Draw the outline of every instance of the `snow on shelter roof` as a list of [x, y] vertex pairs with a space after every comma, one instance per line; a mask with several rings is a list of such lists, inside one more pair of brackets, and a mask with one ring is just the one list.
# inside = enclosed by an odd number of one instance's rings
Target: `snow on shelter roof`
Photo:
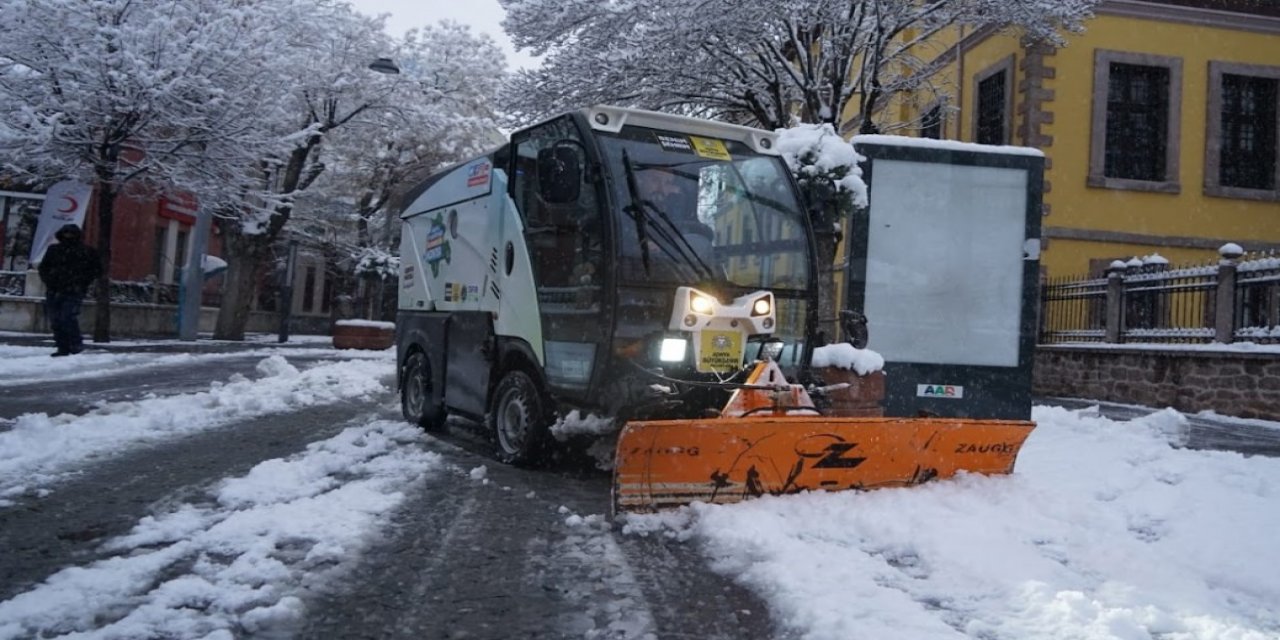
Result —
[[581, 110], [594, 130], [616, 133], [628, 125], [665, 130], [699, 136], [704, 136], [743, 142], [760, 154], [778, 155], [776, 133], [738, 125], [718, 122], [683, 116], [643, 110], [603, 105], [598, 105]]
[[951, 140], [942, 140], [893, 135], [871, 134], [853, 136], [851, 140], [855, 147], [859, 144], [875, 144], [971, 152], [1020, 155], [1039, 157], [1045, 157], [1041, 150], [1029, 147], [1002, 145], [989, 145]]

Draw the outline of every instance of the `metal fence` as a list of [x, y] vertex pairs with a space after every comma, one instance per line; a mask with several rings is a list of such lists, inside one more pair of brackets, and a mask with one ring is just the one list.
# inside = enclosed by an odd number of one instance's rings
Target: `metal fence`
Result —
[[1172, 268], [1162, 259], [1113, 263], [1105, 275], [1048, 279], [1041, 288], [1040, 344], [1089, 343], [1198, 343], [1247, 341], [1263, 343], [1280, 343], [1280, 257], [1273, 254], [1245, 254], [1227, 249], [1218, 263]]
[[0, 295], [11, 296], [21, 296], [25, 294], [26, 271], [0, 271]]
[[[146, 304], [177, 305], [180, 294], [179, 284], [169, 284], [159, 283], [152, 280], [132, 281], [122, 281], [112, 280], [110, 296], [113, 303], [124, 304]], [[19, 297], [27, 296], [26, 287], [27, 271], [0, 271], [0, 295]], [[206, 291], [201, 291], [202, 299], [201, 306], [219, 306], [221, 299], [220, 291]], [[91, 289], [86, 297], [90, 301], [95, 298], [95, 290]]]

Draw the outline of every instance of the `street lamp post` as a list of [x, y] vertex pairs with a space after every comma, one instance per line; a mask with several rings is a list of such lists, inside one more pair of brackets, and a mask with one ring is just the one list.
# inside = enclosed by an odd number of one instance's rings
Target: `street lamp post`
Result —
[[278, 343], [288, 343], [293, 300], [293, 284], [295, 277], [298, 243], [297, 239], [291, 239], [288, 244], [288, 250], [283, 281], [280, 288], [280, 302], [281, 308]]
[[208, 242], [211, 224], [211, 213], [202, 207], [197, 207], [195, 221], [186, 263], [183, 269], [180, 287], [181, 298], [178, 319], [180, 341], [193, 341], [197, 339], [199, 324], [204, 272], [203, 264]]

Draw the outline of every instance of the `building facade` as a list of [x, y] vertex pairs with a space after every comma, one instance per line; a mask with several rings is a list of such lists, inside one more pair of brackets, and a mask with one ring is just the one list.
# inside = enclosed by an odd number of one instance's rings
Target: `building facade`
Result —
[[908, 134], [990, 144], [1030, 146], [1046, 154], [1042, 265], [1049, 276], [1100, 272], [1110, 261], [1158, 254], [1175, 263], [1210, 261], [1223, 243], [1234, 242], [1253, 252], [1280, 248], [1280, 4], [1255, 0], [1113, 0], [1101, 3], [1081, 34], [1066, 34], [1066, 46], [1055, 47], [991, 29], [952, 30], [922, 49], [929, 90], [891, 100], [878, 114], [877, 121], [909, 124]]

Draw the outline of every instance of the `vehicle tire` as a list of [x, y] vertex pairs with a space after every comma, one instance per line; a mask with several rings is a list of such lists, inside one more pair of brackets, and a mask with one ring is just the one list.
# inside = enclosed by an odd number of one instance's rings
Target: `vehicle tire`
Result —
[[416, 350], [406, 360], [403, 368], [402, 381], [400, 392], [402, 412], [404, 418], [428, 431], [435, 431], [443, 428], [448, 417], [443, 405], [434, 403], [430, 369], [425, 353]]
[[528, 373], [520, 370], [511, 370], [506, 372], [494, 390], [486, 416], [487, 425], [494, 441], [494, 456], [499, 462], [521, 466], [534, 466], [543, 462], [547, 444], [549, 424], [546, 402], [537, 385]]

